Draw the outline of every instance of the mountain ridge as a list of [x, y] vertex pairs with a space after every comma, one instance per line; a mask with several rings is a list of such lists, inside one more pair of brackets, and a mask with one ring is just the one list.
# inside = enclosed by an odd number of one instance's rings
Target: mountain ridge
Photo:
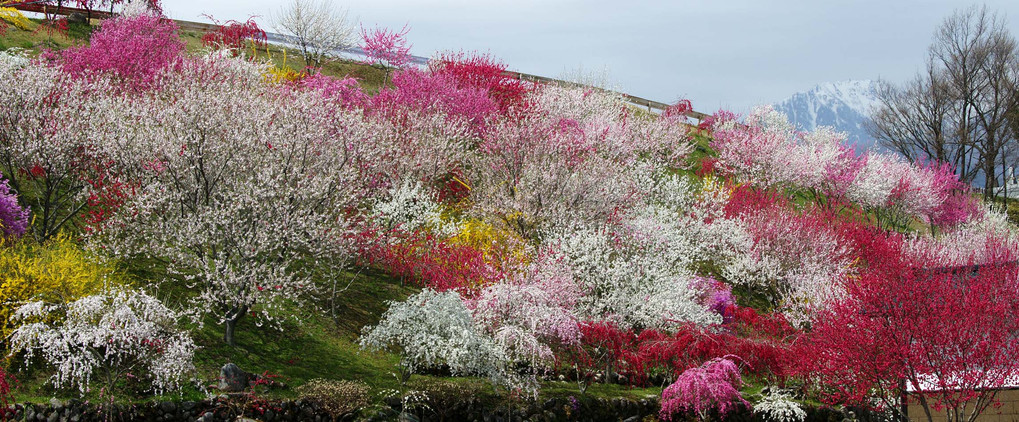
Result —
[[872, 80], [847, 80], [843, 81], [821, 83], [806, 91], [796, 93], [781, 102], [774, 104], [775, 109], [787, 115], [791, 123], [801, 130], [811, 131], [820, 126], [829, 126], [847, 134], [846, 142], [862, 150], [876, 147], [876, 142], [869, 134], [866, 127], [873, 109], [880, 104], [877, 95], [879, 83]]

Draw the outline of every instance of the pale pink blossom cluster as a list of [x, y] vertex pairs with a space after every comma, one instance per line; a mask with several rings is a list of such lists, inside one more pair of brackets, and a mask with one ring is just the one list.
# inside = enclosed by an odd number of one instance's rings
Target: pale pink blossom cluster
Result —
[[742, 179], [764, 187], [780, 186], [814, 191], [814, 195], [827, 201], [850, 201], [868, 209], [892, 214], [890, 218], [917, 218], [938, 226], [958, 224], [979, 213], [968, 193], [968, 187], [961, 183], [946, 164], [914, 164], [890, 153], [871, 151], [861, 155], [855, 153], [845, 142], [846, 135], [825, 127], [809, 133], [800, 132], [791, 126], [785, 116], [769, 107], [754, 109], [741, 124], [730, 114], [715, 115], [713, 146], [718, 153], [721, 167]]

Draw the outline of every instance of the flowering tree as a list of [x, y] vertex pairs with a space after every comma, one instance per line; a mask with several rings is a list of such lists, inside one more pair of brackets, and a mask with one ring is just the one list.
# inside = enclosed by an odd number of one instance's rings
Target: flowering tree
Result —
[[663, 391], [660, 414], [661, 418], [668, 421], [673, 419], [674, 414], [693, 411], [699, 416], [700, 420], [707, 420], [710, 411], [717, 411], [721, 417], [736, 409], [740, 404], [749, 408], [750, 404], [744, 400], [738, 390], [743, 384], [739, 369], [731, 356], [718, 358], [705, 362], [702, 366], [684, 371], [677, 380]]
[[889, 228], [904, 228], [911, 219], [920, 218], [934, 225], [954, 225], [965, 221], [978, 211], [967, 196], [968, 188], [961, 183], [947, 164], [933, 163], [925, 165], [909, 163], [897, 155], [873, 151], [860, 156], [844, 145], [845, 135], [824, 127], [810, 133], [797, 132], [789, 123], [785, 116], [768, 107], [754, 109], [743, 124], [737, 124], [732, 113], [719, 113], [712, 120], [714, 138], [712, 145], [719, 154], [719, 165], [740, 178], [765, 188], [779, 186], [810, 191], [818, 204], [830, 211], [838, 211], [849, 202], [857, 204], [874, 215], [879, 225]]
[[29, 211], [19, 206], [17, 199], [17, 195], [11, 192], [7, 180], [3, 179], [0, 173], [0, 246], [13, 241], [24, 235], [27, 230]]
[[461, 88], [469, 87], [483, 90], [498, 106], [500, 111], [507, 112], [512, 108], [526, 108], [525, 95], [534, 87], [522, 81], [510, 77], [505, 74], [507, 66], [493, 57], [483, 54], [470, 54], [462, 52], [456, 53], [447, 52], [440, 54], [428, 63], [429, 70], [433, 73], [447, 75], [453, 78]]
[[331, 1], [305, 0], [292, 0], [271, 16], [272, 24], [276, 30], [293, 38], [295, 44], [300, 47], [306, 66], [320, 68], [331, 55], [337, 54], [339, 50], [354, 46], [355, 30], [353, 24], [349, 22], [346, 9], [335, 9]]
[[103, 294], [85, 297], [64, 305], [48, 305], [41, 302], [28, 303], [17, 310], [16, 316], [33, 322], [22, 325], [11, 336], [12, 351], [25, 353], [29, 359], [38, 354], [49, 364], [56, 366], [57, 373], [50, 379], [56, 387], [77, 387], [82, 394], [87, 393], [96, 377], [108, 394], [125, 374], [145, 375], [151, 380], [153, 388], [157, 393], [179, 389], [182, 383], [194, 370], [192, 362], [195, 345], [188, 335], [178, 329], [176, 324], [181, 315], [167, 308], [153, 297], [141, 292], [114, 290]]
[[555, 360], [554, 350], [579, 344], [581, 334], [576, 309], [576, 305], [581, 295], [580, 289], [573, 279], [560, 258], [544, 256], [523, 271], [511, 275], [509, 280], [486, 287], [471, 304], [475, 320], [490, 333], [512, 359], [530, 363], [533, 368], [551, 367]]
[[221, 23], [210, 17], [218, 27], [217, 31], [207, 32], [202, 38], [203, 45], [209, 47], [230, 49], [235, 55], [239, 54], [246, 48], [250, 46], [251, 49], [264, 48], [268, 47], [267, 33], [257, 25], [253, 18], [249, 18], [246, 22], [240, 22], [231, 20]]
[[360, 342], [362, 348], [373, 351], [394, 350], [402, 354], [401, 367], [402, 371], [401, 382], [407, 382], [411, 373], [421, 368], [443, 364], [448, 366], [454, 375], [478, 375], [489, 376], [494, 380], [500, 378], [506, 359], [503, 352], [492, 339], [478, 329], [470, 312], [455, 292], [440, 293], [430, 289], [426, 289], [402, 302], [392, 303], [378, 325], [366, 328]]
[[3, 74], [0, 98], [7, 107], [0, 108], [0, 169], [23, 204], [30, 205], [36, 217], [30, 231], [37, 241], [43, 241], [55, 235], [63, 228], [77, 223], [77, 218], [88, 205], [91, 186], [86, 180], [94, 175], [94, 171], [110, 159], [99, 145], [103, 140], [117, 138], [126, 143], [135, 137], [120, 131], [130, 108], [107, 94], [114, 90], [107, 79], [88, 82], [74, 79], [55, 69], [37, 65], [0, 67]]
[[409, 27], [405, 25], [399, 32], [377, 26], [371, 30], [366, 30], [362, 25], [361, 32], [364, 52], [366, 56], [366, 62], [373, 64], [379, 64], [389, 68], [401, 68], [410, 62], [410, 46], [407, 42], [406, 36], [409, 31]]
[[65, 50], [60, 54], [62, 67], [68, 73], [81, 77], [86, 77], [96, 73], [110, 73], [133, 88], [142, 88], [151, 86], [160, 71], [179, 60], [184, 49], [184, 43], [177, 35], [177, 27], [174, 22], [149, 12], [131, 16], [123, 16], [105, 20], [98, 32], [92, 35], [90, 45]]
[[310, 272], [343, 266], [347, 263], [346, 220], [337, 216], [338, 210], [350, 209], [356, 202], [360, 182], [349, 145], [361, 136], [358, 122], [317, 92], [282, 89], [263, 83], [261, 69], [240, 59], [220, 57], [194, 60], [160, 80], [159, 94], [138, 105], [148, 112], [140, 124], [151, 129], [138, 142], [148, 151], [134, 162], [139, 179], [138, 194], [132, 197], [92, 240], [93, 244], [117, 256], [146, 255], [165, 259], [170, 273], [180, 276], [196, 290], [194, 309], [214, 315], [224, 327], [224, 340], [233, 345], [236, 323], [248, 313], [272, 320], [277, 308], [313, 288]]
[[902, 240], [878, 235], [865, 243], [867, 269], [857, 280], [847, 284], [847, 295], [815, 316], [804, 359], [804, 369], [809, 377], [827, 387], [828, 399], [841, 402], [863, 402], [874, 393], [886, 408], [897, 409], [898, 400], [905, 395], [921, 405], [929, 421], [934, 419], [933, 411], [944, 411], [951, 422], [971, 422], [992, 405], [999, 387], [1019, 377], [1019, 368], [1015, 364], [1019, 351], [1015, 336], [1019, 329], [1017, 281], [1014, 248], [1002, 248], [1001, 240], [992, 243], [983, 261], [970, 261], [962, 267], [938, 267], [937, 250], [920, 260], [903, 253]]

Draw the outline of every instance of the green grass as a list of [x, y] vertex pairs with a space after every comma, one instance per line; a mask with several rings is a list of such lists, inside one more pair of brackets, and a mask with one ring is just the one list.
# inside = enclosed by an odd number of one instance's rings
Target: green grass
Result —
[[36, 55], [44, 49], [61, 49], [86, 43], [93, 28], [84, 24], [73, 24], [69, 25], [67, 36], [48, 29], [43, 24], [43, 19], [29, 19], [29, 26], [26, 31], [10, 26], [4, 35], [0, 35], [0, 50], [6, 50], [12, 48], [18, 48], [27, 50]]
[[[27, 50], [34, 56], [46, 49], [58, 50], [87, 44], [93, 30], [98, 28], [98, 20], [93, 20], [93, 25], [77, 24], [70, 24], [67, 36], [53, 31], [47, 31], [43, 19], [30, 19], [30, 26], [26, 31], [11, 26], [4, 35], [0, 35], [0, 50], [15, 48]], [[340, 78], [349, 76], [357, 79], [366, 93], [373, 94], [384, 84], [386, 77], [385, 70], [376, 66], [369, 66], [356, 61], [340, 59], [329, 62], [321, 70], [322, 74]], [[270, 60], [276, 67], [302, 71], [307, 66], [298, 51], [291, 49], [285, 49], [270, 45], [268, 49], [246, 50], [245, 54], [250, 57], [254, 56], [258, 60]], [[202, 44], [202, 33], [193, 31], [180, 31], [179, 35], [185, 43], [186, 51], [193, 54], [203, 54], [209, 50]]]
[[215, 380], [224, 363], [233, 362], [246, 371], [276, 375], [286, 384], [296, 386], [315, 378], [361, 380], [376, 388], [394, 388], [398, 385], [392, 374], [399, 359], [391, 354], [362, 352], [357, 344], [358, 335], [364, 326], [375, 324], [388, 306], [387, 301], [402, 300], [414, 292], [412, 288], [402, 286], [391, 278], [371, 272], [360, 274], [343, 274], [341, 281], [353, 280], [347, 290], [339, 294], [335, 320], [331, 318], [328, 300], [313, 300], [289, 310], [290, 318], [282, 322], [282, 331], [268, 325], [258, 326], [253, 318], [243, 318], [238, 325], [236, 336], [236, 346], [229, 346], [222, 341], [222, 326], [209, 322], [195, 334], [196, 342], [202, 347], [196, 358], [196, 364], [203, 379]]

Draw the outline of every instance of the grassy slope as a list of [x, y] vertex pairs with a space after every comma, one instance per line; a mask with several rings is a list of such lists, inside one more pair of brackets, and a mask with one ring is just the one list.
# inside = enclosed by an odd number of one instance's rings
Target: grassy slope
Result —
[[[292, 317], [282, 322], [282, 331], [266, 325], [257, 326], [253, 318], [242, 319], [238, 327], [236, 348], [222, 343], [222, 327], [211, 320], [194, 332], [194, 339], [200, 346], [195, 362], [201, 382], [205, 385], [214, 385], [221, 365], [230, 361], [251, 372], [272, 374], [289, 386], [298, 386], [313, 378], [362, 380], [377, 390], [399, 387], [392, 374], [399, 358], [392, 354], [370, 354], [359, 351], [356, 339], [364, 326], [374, 324], [388, 307], [387, 301], [404, 299], [416, 290], [382, 274], [368, 272], [342, 275], [343, 282], [353, 280], [337, 301], [335, 316], [330, 315], [328, 301], [321, 298], [309, 298], [303, 306], [292, 306]], [[70, 38], [37, 30], [41, 22], [34, 19], [29, 32], [12, 28], [0, 38], [0, 50], [15, 47], [25, 49], [35, 54], [45, 48], [60, 49], [85, 43], [90, 32], [88, 26], [71, 27]], [[17, 372], [20, 382], [15, 394], [20, 402], [47, 402], [50, 397], [73, 398], [78, 394], [73, 391], [57, 391], [46, 385], [47, 371], [35, 367]], [[323, 74], [339, 77], [349, 76], [357, 78], [366, 92], [375, 93], [383, 83], [386, 73], [381, 69], [350, 61], [336, 61], [323, 68]], [[660, 395], [660, 389], [633, 389], [616, 385], [592, 385], [587, 393], [594, 397], [624, 397], [636, 399]], [[148, 285], [162, 277], [158, 262], [127, 263], [127, 271], [136, 284]], [[268, 53], [264, 50], [255, 52], [259, 59], [270, 58], [276, 66], [299, 70], [305, 66], [299, 55], [272, 46]], [[555, 382], [547, 385], [541, 393], [547, 397], [581, 396], [574, 383]], [[161, 290], [160, 295], [171, 303], [181, 303], [180, 297], [186, 294], [186, 286], [175, 285]], [[202, 52], [201, 34], [183, 30], [181, 34], [190, 52]], [[288, 397], [296, 395], [290, 387], [269, 392], [271, 396]], [[192, 387], [185, 392], [185, 398], [198, 399], [204, 395]]]
[[[388, 306], [387, 301], [404, 299], [416, 290], [380, 273], [343, 274], [344, 281], [353, 279], [348, 289], [339, 295], [335, 316], [331, 316], [326, 300], [310, 298], [304, 306], [292, 306], [292, 317], [282, 323], [282, 330], [267, 326], [257, 326], [252, 318], [243, 319], [238, 327], [236, 348], [222, 343], [222, 327], [211, 320], [194, 332], [194, 338], [201, 348], [197, 353], [195, 362], [200, 380], [206, 385], [214, 385], [221, 365], [230, 361], [251, 372], [272, 374], [293, 388], [315, 378], [361, 380], [377, 390], [399, 387], [392, 374], [399, 358], [391, 354], [369, 354], [361, 352], [357, 345], [358, 334], [364, 326], [374, 324]], [[89, 33], [89, 27], [71, 27], [70, 38], [38, 31], [22, 31], [12, 28], [0, 38], [0, 50], [16, 47], [38, 52], [43, 48], [59, 49], [84, 43]], [[377, 92], [386, 77], [382, 69], [350, 61], [338, 61], [329, 64], [322, 70], [324, 74], [339, 77], [349, 76], [357, 78], [366, 92]], [[15, 395], [19, 401], [46, 402], [51, 397], [73, 398], [78, 395], [72, 391], [55, 391], [45, 385], [45, 371], [29, 370], [17, 374], [22, 379]], [[594, 384], [586, 391], [589, 397], [621, 397], [636, 399], [661, 395], [661, 388], [632, 388], [616, 385]], [[276, 47], [254, 52], [260, 60], [271, 59], [276, 66], [299, 70], [304, 68], [303, 60], [293, 51], [285, 52]], [[128, 269], [138, 285], [149, 284], [161, 278], [161, 274], [152, 263], [135, 262]], [[549, 382], [541, 390], [542, 397], [582, 397], [576, 384], [568, 382]], [[708, 137], [700, 135], [690, 161], [695, 168], [683, 172], [692, 176], [702, 158], [712, 154]], [[200, 33], [181, 31], [189, 52], [196, 53], [204, 50]], [[765, 381], [749, 379], [744, 393], [749, 397], [760, 393]], [[187, 289], [182, 286], [170, 286], [169, 291], [160, 294], [173, 303]], [[295, 395], [292, 388], [270, 391], [269, 396], [290, 397]], [[184, 392], [187, 399], [200, 399], [205, 395], [194, 388]], [[465, 383], [485, 383], [475, 380], [456, 380]], [[34, 20], [32, 30], [38, 27], [40, 21]], [[427, 377], [415, 376], [413, 382]]]

